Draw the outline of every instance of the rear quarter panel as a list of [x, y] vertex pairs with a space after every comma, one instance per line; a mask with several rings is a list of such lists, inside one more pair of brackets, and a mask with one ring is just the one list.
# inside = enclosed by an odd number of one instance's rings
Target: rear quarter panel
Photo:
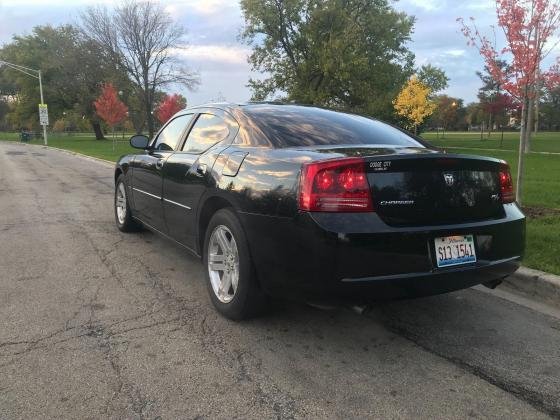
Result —
[[[214, 172], [221, 174], [217, 181], [217, 188], [235, 203], [236, 210], [247, 213], [271, 216], [294, 217], [297, 212], [296, 194], [301, 163], [296, 160], [279, 159], [271, 149], [229, 147], [225, 155], [219, 158], [214, 167]], [[247, 153], [235, 177], [222, 174], [223, 170], [227, 165], [228, 155], [237, 153]]]

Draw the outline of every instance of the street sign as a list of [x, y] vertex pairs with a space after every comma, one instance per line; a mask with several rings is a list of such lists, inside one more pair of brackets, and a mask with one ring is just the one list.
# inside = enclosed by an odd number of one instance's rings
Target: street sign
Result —
[[39, 104], [39, 113], [40, 125], [46, 126], [49, 124], [48, 115], [48, 109], [46, 104]]

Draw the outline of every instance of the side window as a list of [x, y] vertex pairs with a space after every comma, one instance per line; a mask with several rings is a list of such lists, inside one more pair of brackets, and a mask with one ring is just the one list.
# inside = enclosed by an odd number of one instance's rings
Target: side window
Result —
[[182, 115], [177, 117], [167, 124], [157, 137], [154, 145], [154, 149], [158, 150], [167, 151], [173, 151], [182, 138], [182, 134], [189, 123], [193, 115]]
[[203, 152], [215, 144], [227, 138], [230, 132], [229, 126], [224, 119], [218, 116], [210, 114], [200, 114], [189, 134], [185, 144], [182, 150], [191, 153], [201, 153]]

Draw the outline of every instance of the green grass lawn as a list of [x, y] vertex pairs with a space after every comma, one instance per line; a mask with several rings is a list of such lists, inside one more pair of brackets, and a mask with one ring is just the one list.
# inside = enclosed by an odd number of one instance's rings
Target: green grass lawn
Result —
[[[441, 147], [453, 147], [470, 148], [493, 149], [518, 150], [519, 140], [519, 132], [504, 132], [503, 144], [501, 141], [501, 132], [493, 132], [488, 139], [486, 132], [484, 135], [484, 140], [480, 141], [480, 132], [446, 132], [444, 139], [440, 132], [439, 139], [437, 133], [433, 132], [422, 133], [422, 137], [434, 145]], [[541, 132], [533, 136], [532, 143], [532, 150], [538, 152], [553, 152], [560, 153], [560, 132]]]
[[[525, 186], [522, 205], [530, 207], [527, 228], [527, 252], [524, 265], [560, 275], [560, 210], [560, 159], [560, 155], [529, 154], [526, 161]], [[447, 133], [445, 139], [437, 141], [434, 133], [429, 133], [423, 137], [439, 147], [465, 147], [469, 149], [449, 149], [449, 152], [483, 155], [504, 159], [510, 164], [514, 178], [517, 170], [517, 133], [506, 133], [502, 151], [483, 150], [484, 148], [495, 149], [499, 148], [499, 136], [481, 142], [477, 136], [469, 133]], [[110, 139], [98, 141], [91, 134], [71, 135], [53, 135], [49, 137], [49, 146], [65, 149], [108, 160], [115, 161], [122, 155], [135, 152], [130, 146], [126, 138], [119, 137], [115, 152], [112, 148], [112, 143]], [[534, 150], [554, 152], [560, 152], [560, 133], [539, 133], [534, 142]], [[0, 140], [19, 141], [19, 133], [0, 133]], [[42, 139], [34, 139], [31, 144], [42, 144]], [[546, 209], [540, 213], [540, 209]]]
[[[124, 140], [121, 135], [115, 135], [116, 141], [115, 148], [113, 152], [113, 143], [110, 136], [105, 140], [96, 140], [93, 134], [86, 133], [82, 134], [69, 135], [65, 134], [50, 134], [48, 137], [48, 145], [54, 147], [68, 150], [111, 161], [116, 161], [120, 156], [138, 151], [130, 146], [128, 140], [130, 135], [125, 135]], [[0, 133], [0, 140], [19, 141], [19, 133]], [[43, 138], [38, 139], [34, 139], [29, 143], [34, 144], [43, 144]]]

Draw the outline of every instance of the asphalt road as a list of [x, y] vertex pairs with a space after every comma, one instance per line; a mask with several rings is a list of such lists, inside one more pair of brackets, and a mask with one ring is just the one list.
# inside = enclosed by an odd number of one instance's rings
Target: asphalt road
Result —
[[0, 142], [0, 418], [317, 418], [535, 418], [560, 417], [560, 320], [554, 316], [474, 289], [431, 298], [380, 304], [364, 316], [343, 308], [327, 311], [290, 303], [278, 304], [267, 317], [237, 324], [216, 315], [206, 294], [200, 261], [152, 233], [122, 234], [114, 227], [112, 166], [38, 147]]

